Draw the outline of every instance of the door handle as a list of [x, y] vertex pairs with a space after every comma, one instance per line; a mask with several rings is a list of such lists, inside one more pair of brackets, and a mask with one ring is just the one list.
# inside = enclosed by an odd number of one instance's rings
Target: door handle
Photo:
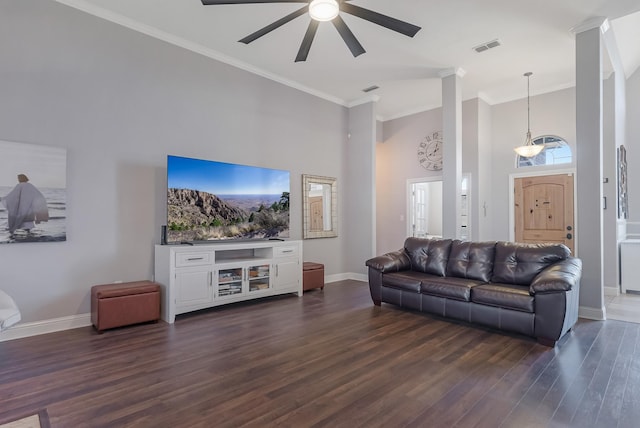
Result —
[[572, 239], [572, 235], [571, 233], [567, 233], [566, 238], [568, 239]]
[[568, 226], [567, 225], [566, 230], [571, 231], [572, 230], [572, 226]]

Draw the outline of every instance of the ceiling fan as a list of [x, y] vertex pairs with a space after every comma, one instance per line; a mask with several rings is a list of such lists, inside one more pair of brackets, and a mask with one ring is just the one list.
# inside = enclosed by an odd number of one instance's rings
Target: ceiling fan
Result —
[[355, 58], [366, 52], [339, 14], [341, 11], [379, 25], [412, 38], [419, 31], [421, 27], [351, 4], [346, 0], [315, 0], [311, 1], [301, 0], [201, 0], [204, 5], [252, 4], [257, 3], [308, 3], [304, 7], [289, 14], [238, 41], [248, 44], [302, 15], [308, 12], [312, 18], [310, 22], [294, 62], [306, 61], [311, 45], [316, 33], [319, 23], [323, 21], [331, 21]]

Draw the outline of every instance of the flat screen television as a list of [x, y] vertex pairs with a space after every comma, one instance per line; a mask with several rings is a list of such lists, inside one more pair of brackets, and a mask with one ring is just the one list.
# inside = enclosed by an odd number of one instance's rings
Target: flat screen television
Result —
[[289, 171], [168, 155], [167, 163], [167, 224], [166, 239], [167, 243], [248, 240], [278, 238], [289, 238], [289, 215], [290, 175]]

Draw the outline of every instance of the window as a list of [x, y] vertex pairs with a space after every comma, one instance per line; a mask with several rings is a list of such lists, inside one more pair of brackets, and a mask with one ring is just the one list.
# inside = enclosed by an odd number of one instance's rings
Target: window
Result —
[[555, 165], [571, 163], [572, 161], [572, 153], [568, 143], [559, 137], [550, 135], [534, 138], [533, 143], [537, 145], [542, 144], [545, 146], [544, 150], [536, 156], [528, 158], [516, 155], [517, 167], [519, 168], [523, 167], [536, 166]]

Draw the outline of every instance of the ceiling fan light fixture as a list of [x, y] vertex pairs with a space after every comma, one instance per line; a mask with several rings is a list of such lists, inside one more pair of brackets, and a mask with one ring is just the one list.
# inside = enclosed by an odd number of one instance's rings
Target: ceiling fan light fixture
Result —
[[338, 2], [335, 0], [313, 0], [309, 5], [309, 14], [311, 18], [317, 21], [330, 21], [334, 19], [338, 15], [340, 10]]

